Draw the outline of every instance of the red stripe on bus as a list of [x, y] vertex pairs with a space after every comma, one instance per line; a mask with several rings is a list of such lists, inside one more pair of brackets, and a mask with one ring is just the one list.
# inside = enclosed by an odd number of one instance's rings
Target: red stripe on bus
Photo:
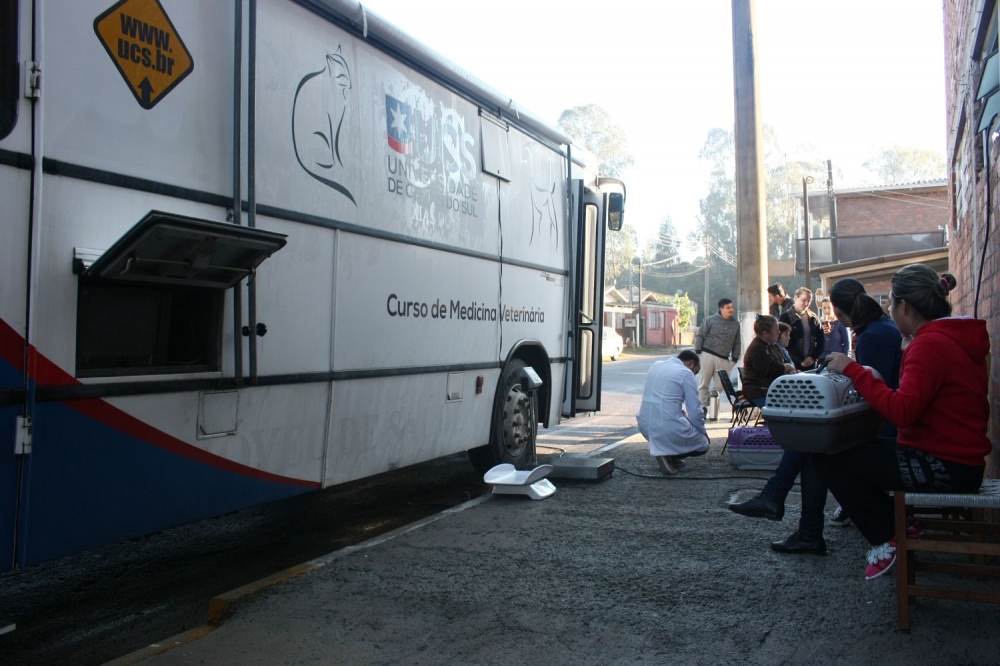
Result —
[[[66, 406], [99, 422], [152, 445], [183, 457], [244, 476], [275, 483], [318, 489], [323, 485], [319, 482], [288, 477], [260, 470], [213, 454], [174, 437], [140, 420], [100, 399], [91, 398], [78, 400], [62, 401]], [[31, 347], [29, 365], [32, 369], [31, 376], [39, 386], [68, 385], [83, 384]], [[23, 372], [23, 338], [4, 321], [0, 319], [0, 358], [12, 365], [17, 371]]]

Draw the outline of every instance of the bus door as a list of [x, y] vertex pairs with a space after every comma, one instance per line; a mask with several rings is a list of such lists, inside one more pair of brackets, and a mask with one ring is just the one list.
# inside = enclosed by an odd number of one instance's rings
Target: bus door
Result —
[[603, 313], [603, 293], [605, 233], [602, 210], [604, 203], [601, 194], [585, 188], [582, 181], [574, 180], [574, 189], [577, 221], [576, 255], [573, 290], [574, 308], [574, 348], [572, 368], [572, 396], [571, 415], [583, 411], [596, 411], [600, 410], [601, 360], [601, 341]]

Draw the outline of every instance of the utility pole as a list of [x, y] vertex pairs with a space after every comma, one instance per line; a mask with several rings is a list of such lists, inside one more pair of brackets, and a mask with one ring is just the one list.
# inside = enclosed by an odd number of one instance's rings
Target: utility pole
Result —
[[[635, 316], [635, 308], [634, 277], [634, 273], [630, 271], [630, 282], [629, 287], [630, 303], [631, 313]], [[632, 335], [633, 345], [637, 344], [635, 337], [635, 326], [632, 329]]]
[[804, 226], [804, 243], [805, 265], [805, 288], [810, 289], [811, 259], [811, 243], [810, 238], [811, 234], [809, 198], [808, 197], [808, 187], [814, 180], [812, 176], [807, 176], [803, 178], [803, 204]]
[[839, 252], [837, 236], [837, 222], [836, 201], [833, 184], [832, 160], [827, 160], [828, 174], [827, 184], [829, 202], [830, 220], [830, 230], [832, 261], [834, 264], [839, 263]]
[[735, 116], [738, 287], [737, 305], [741, 323], [742, 338], [745, 346], [754, 338], [752, 327], [758, 313], [767, 312], [764, 297], [767, 280], [767, 248], [764, 200], [762, 135], [760, 117], [759, 82], [756, 71], [755, 20], [755, 0], [732, 0]]
[[702, 322], [712, 312], [709, 305], [710, 289], [710, 276], [711, 254], [711, 247], [710, 240], [706, 235], [705, 242], [705, 257], [706, 261], [705, 272], [704, 299], [704, 313], [702, 317]]
[[641, 256], [638, 260], [639, 286], [639, 305], [637, 322], [638, 330], [638, 346], [641, 348], [644, 344], [645, 340], [643, 320], [642, 275], [642, 263]]

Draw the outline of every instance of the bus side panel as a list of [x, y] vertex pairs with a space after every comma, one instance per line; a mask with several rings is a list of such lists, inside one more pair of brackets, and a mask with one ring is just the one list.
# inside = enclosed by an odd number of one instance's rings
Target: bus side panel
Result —
[[335, 265], [337, 273], [335, 345], [334, 349], [335, 371], [472, 363], [497, 363], [500, 344], [499, 263], [437, 250], [342, 233], [340, 237]]
[[98, 401], [77, 401], [69, 404], [43, 403], [38, 406], [34, 438], [34, 450], [30, 459], [31, 485], [21, 544], [22, 563], [30, 564], [234, 510], [250, 504], [284, 498], [313, 489], [317, 484], [301, 485], [250, 476], [243, 470], [227, 469], [179, 454], [162, 435], [155, 444], [129, 432], [131, 418], [123, 414], [101, 420], [94, 415], [108, 416]]
[[[470, 364], [498, 364], [501, 309], [496, 278], [500, 268], [496, 262], [341, 232], [337, 254], [336, 328], [333, 346], [336, 372]], [[402, 377], [345, 380], [335, 383], [326, 483], [335, 483], [464, 450], [487, 442], [493, 392], [498, 375], [497, 368], [479, 368], [461, 371], [459, 400], [448, 394], [448, 374], [438, 372]], [[483, 375], [485, 390], [477, 395], [474, 380]]]
[[503, 347], [500, 354], [504, 359], [517, 342], [524, 340], [538, 341], [546, 349], [550, 356], [558, 356], [565, 340], [563, 308], [563, 294], [565, 287], [565, 276], [552, 272], [532, 268], [504, 265], [502, 290], [504, 303], [501, 314]]
[[[39, 351], [69, 376], [76, 376], [76, 339], [78, 276], [73, 273], [74, 248], [107, 249], [149, 211], [155, 209], [217, 221], [225, 221], [225, 210], [207, 205], [54, 175], [47, 175], [44, 180], [44, 201], [41, 227], [35, 242], [40, 246], [37, 291], [38, 303], [34, 310], [35, 329], [32, 338]], [[232, 348], [231, 315], [223, 325], [225, 351]], [[224, 361], [231, 360], [232, 353], [228, 351], [223, 353]], [[43, 383], [51, 379], [42, 376]]]
[[[94, 20], [114, 4], [105, 0], [76, 0], [46, 11], [43, 92], [45, 156], [88, 167], [228, 196], [232, 193], [233, 65], [234, 2], [227, 0], [200, 3], [180, 2], [162, 4], [175, 30], [168, 49], [180, 50], [180, 40], [191, 54], [193, 69], [149, 109], [143, 109], [93, 28]], [[155, 49], [153, 44], [140, 43], [138, 36], [117, 35], [111, 48], [117, 52], [119, 41]], [[125, 18], [116, 16], [117, 25], [124, 25]]]
[[276, 0], [261, 0], [259, 10], [258, 157], [258, 202], [403, 236], [494, 255], [498, 254], [496, 180], [479, 170], [481, 152], [478, 107], [300, 7]]
[[464, 371], [461, 385], [462, 399], [448, 401], [448, 373], [423, 374], [399, 377], [356, 380], [335, 383], [330, 439], [331, 443], [327, 461], [325, 485], [333, 485], [461, 451], [488, 443], [494, 388], [487, 388], [481, 395], [475, 393], [476, 375], [484, 376], [485, 387], [495, 387], [499, 377], [498, 369]]
[[[14, 455], [15, 420], [21, 413], [21, 405], [0, 405], [0, 423], [5, 424], [0, 434], [0, 571], [9, 570], [13, 565], [14, 539], [16, 520], [18, 484], [20, 457]], [[0, 383], [7, 386], [21, 374], [14, 371], [6, 361], [0, 359]]]
[[549, 267], [555, 270], [566, 271], [568, 258], [567, 248], [568, 234], [566, 215], [566, 163], [564, 157], [512, 127], [508, 134], [511, 159], [511, 180], [505, 188], [506, 195], [503, 199], [502, 221], [503, 251], [505, 257]]
[[[0, 140], [0, 149], [4, 154], [0, 164], [0, 200], [2, 207], [0, 214], [0, 262], [3, 272], [0, 282], [0, 396], [7, 395], [6, 400], [0, 401], [0, 571], [8, 570], [13, 566], [18, 484], [23, 457], [14, 455], [16, 418], [22, 415], [24, 407], [19, 391], [24, 387], [24, 363], [28, 261], [29, 208], [31, 193], [30, 156], [32, 148], [32, 103], [21, 95], [16, 104], [16, 121], [8, 134]], [[18, 30], [19, 51], [14, 62], [0, 62], [13, 75], [23, 77], [24, 65], [31, 57], [31, 2], [20, 2], [18, 26], [1, 26], [6, 39], [8, 27]]]
[[[23, 402], [15, 401], [15, 393], [24, 387], [24, 372], [25, 299], [28, 264], [29, 195], [30, 172], [0, 165], [0, 192], [4, 193], [1, 231], [4, 239], [0, 246], [0, 263], [3, 267], [4, 277], [0, 281], [0, 395], [6, 394], [11, 402], [7, 404], [0, 403], [0, 571], [11, 568], [16, 520], [19, 469], [23, 458], [14, 454], [16, 419], [22, 414]], [[22, 115], [20, 125], [29, 124]]]
[[294, 373], [327, 372], [333, 369], [331, 354], [335, 231], [328, 229], [294, 223], [258, 215], [256, 227], [287, 235], [287, 245], [262, 263], [255, 277], [257, 305], [257, 321], [266, 324], [267, 334], [257, 338], [258, 372], [260, 376]]

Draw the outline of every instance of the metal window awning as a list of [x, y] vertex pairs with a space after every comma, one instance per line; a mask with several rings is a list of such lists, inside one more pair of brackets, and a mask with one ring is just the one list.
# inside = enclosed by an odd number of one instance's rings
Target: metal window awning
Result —
[[979, 87], [976, 99], [977, 101], [994, 92], [1000, 87], [1000, 50], [989, 56], [983, 68]]
[[988, 98], [982, 112], [981, 119], [976, 133], [981, 133], [990, 127], [995, 117], [1000, 111], [1000, 93], [995, 93]]
[[983, 67], [976, 99], [977, 102], [987, 98], [982, 110], [978, 126], [977, 133], [981, 133], [992, 125], [993, 120], [1000, 111], [1000, 69], [1000, 50], [988, 57]]
[[152, 210], [81, 273], [86, 277], [225, 289], [231, 287], [250, 274], [267, 258], [286, 244], [286, 235], [253, 228], [192, 218]]

